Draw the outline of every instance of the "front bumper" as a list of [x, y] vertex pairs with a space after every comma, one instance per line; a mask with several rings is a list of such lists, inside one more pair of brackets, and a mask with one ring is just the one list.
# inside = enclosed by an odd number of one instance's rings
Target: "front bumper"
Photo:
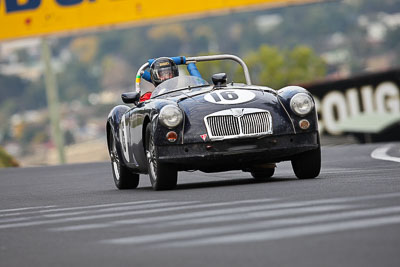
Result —
[[282, 161], [289, 160], [297, 155], [310, 150], [319, 148], [318, 136], [318, 132], [312, 132], [310, 133], [305, 133], [277, 136], [270, 136], [259, 138], [235, 139], [219, 141], [190, 144], [180, 144], [164, 146], [158, 146], [158, 157], [160, 162], [172, 164], [179, 170], [189, 170], [196, 169], [204, 171], [223, 171], [230, 170], [245, 169], [258, 164], [278, 162]]

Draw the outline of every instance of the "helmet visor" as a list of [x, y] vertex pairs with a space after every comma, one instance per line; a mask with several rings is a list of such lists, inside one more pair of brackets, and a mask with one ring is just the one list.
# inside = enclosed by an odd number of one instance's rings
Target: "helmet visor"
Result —
[[161, 68], [156, 71], [156, 75], [157, 75], [159, 80], [162, 81], [169, 80], [167, 79], [173, 78], [173, 73], [171, 69], [172, 68]]

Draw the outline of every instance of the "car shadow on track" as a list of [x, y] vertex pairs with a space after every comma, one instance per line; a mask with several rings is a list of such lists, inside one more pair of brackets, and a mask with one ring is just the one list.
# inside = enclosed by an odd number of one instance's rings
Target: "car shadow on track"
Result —
[[293, 180], [297, 180], [296, 179], [288, 178], [275, 178], [267, 179], [264, 181], [256, 181], [255, 179], [251, 178], [248, 178], [244, 179], [236, 179], [219, 181], [201, 182], [194, 183], [180, 184], [174, 189], [177, 190], [185, 190], [192, 189], [205, 188], [216, 187], [229, 186], [233, 186], [251, 184], [262, 184], [278, 182], [285, 182]]
[[[179, 184], [179, 181], [177, 187], [173, 190], [188, 190], [195, 189], [208, 188], [228, 186], [250, 185], [255, 184], [263, 184], [281, 182], [286, 182], [298, 180], [297, 178], [284, 178], [281, 177], [277, 178], [273, 178], [267, 179], [263, 181], [256, 181], [255, 179], [251, 178], [240, 178], [225, 180], [212, 181], [208, 181], [189, 183]], [[143, 187], [136, 189], [137, 190], [152, 190], [152, 188], [150, 187]]]

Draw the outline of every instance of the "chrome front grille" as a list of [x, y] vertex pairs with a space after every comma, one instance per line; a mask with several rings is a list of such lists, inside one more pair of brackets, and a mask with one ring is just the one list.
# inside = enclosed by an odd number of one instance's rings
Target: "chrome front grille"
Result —
[[211, 116], [207, 118], [208, 125], [210, 126], [210, 131], [211, 129], [212, 136], [228, 136], [239, 135], [240, 133], [239, 121], [232, 115], [226, 115], [224, 116]]
[[244, 114], [240, 119], [242, 127], [243, 134], [247, 135], [248, 134], [252, 134], [267, 133], [271, 130], [270, 127], [271, 124], [270, 121], [271, 120], [269, 112], [257, 112], [259, 113]]
[[224, 139], [240, 137], [258, 136], [259, 135], [272, 134], [272, 119], [269, 111], [257, 109], [237, 109], [233, 110], [227, 110], [214, 113], [205, 117], [205, 121], [210, 139]]

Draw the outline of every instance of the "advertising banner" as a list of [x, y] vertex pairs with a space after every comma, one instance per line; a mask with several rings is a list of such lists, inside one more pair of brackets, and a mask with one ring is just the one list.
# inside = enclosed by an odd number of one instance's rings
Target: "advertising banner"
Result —
[[158, 19], [182, 17], [195, 17], [201, 15], [206, 15], [228, 11], [235, 11], [263, 6], [267, 7], [292, 4], [300, 4], [310, 2], [316, 2], [319, 0], [198, 0], [153, 0], [149, 1], [139, 0], [0, 0], [0, 40], [26, 37], [66, 32], [124, 24], [146, 24]]
[[[388, 139], [400, 140], [400, 68], [376, 73], [370, 73], [345, 79], [315, 83], [303, 86], [309, 90], [315, 97], [319, 118], [320, 131], [325, 134], [338, 135], [345, 133], [357, 134], [361, 138], [365, 138], [365, 136], [371, 136], [377, 139], [390, 140]], [[363, 141], [375, 141], [373, 140], [360, 140]]]

